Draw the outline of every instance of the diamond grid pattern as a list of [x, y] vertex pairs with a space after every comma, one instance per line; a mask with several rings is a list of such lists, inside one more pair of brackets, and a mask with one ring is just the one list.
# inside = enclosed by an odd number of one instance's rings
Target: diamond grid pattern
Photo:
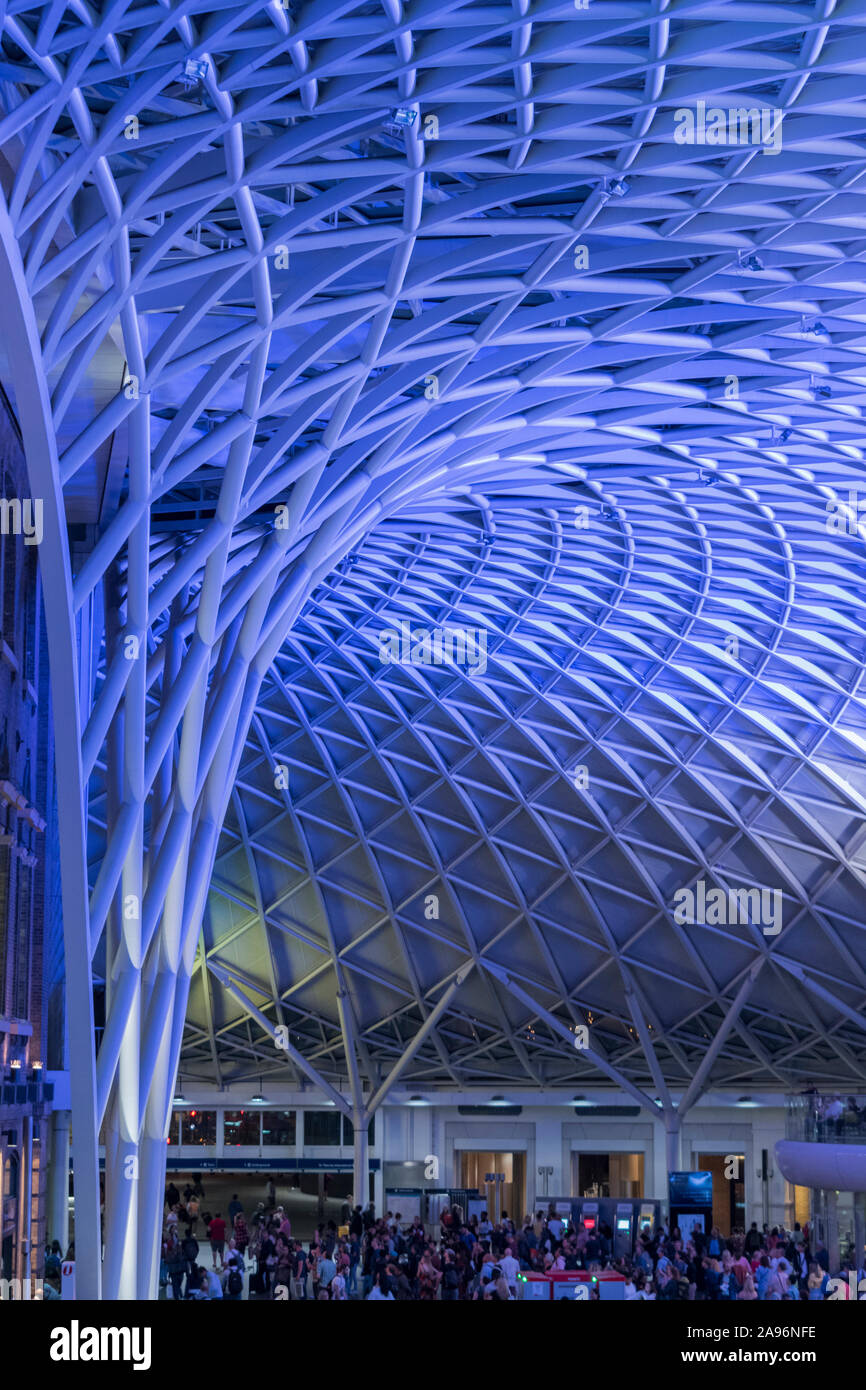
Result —
[[[808, 576], [831, 552], [820, 485], [793, 492], [783, 527], [768, 503], [784, 486], [784, 470], [768, 467], [745, 488], [731, 481], [676, 488], [663, 478], [619, 484], [616, 515], [587, 489], [585, 502], [540, 508], [506, 495], [476, 512], [435, 498], [432, 525], [412, 516], [385, 525], [315, 593], [269, 676], [242, 763], [217, 868], [204, 949], [224, 964], [224, 895], [237, 900], [239, 845], [247, 862], [243, 960], [267, 959], [271, 974], [238, 977], [275, 1005], [324, 1070], [343, 1065], [332, 961], [339, 956], [374, 1068], [395, 1061], [465, 953], [507, 969], [564, 1023], [591, 1023], [592, 1045], [637, 1083], [652, 1082], [626, 992], [635, 991], [668, 1084], [685, 1086], [756, 957], [769, 961], [712, 1073], [716, 1084], [761, 1080], [789, 1085], [814, 1074], [861, 1076], [857, 1027], [816, 1002], [780, 962], [801, 966], [855, 1009], [861, 1007], [866, 944], [859, 908], [863, 877], [862, 795], [858, 783], [863, 638], [856, 619], [823, 603]], [[566, 1082], [593, 1071], [483, 972], [473, 974], [409, 1073], [413, 1083]], [[702, 877], [711, 887], [776, 886], [784, 893], [783, 931], [769, 938], [758, 925], [678, 926], [671, 915], [674, 891]], [[407, 618], [421, 627], [445, 623], [485, 629], [489, 646], [485, 673], [380, 662], [379, 635]], [[230, 1076], [255, 1043], [224, 1000], [218, 1040]], [[272, 789], [278, 767], [288, 769], [288, 795]], [[858, 567], [845, 539], [837, 547], [839, 564]], [[439, 896], [439, 918], [424, 915], [430, 893]]]
[[[852, 0], [777, 5], [671, 0], [400, 1], [11, 3], [0, 10], [0, 278], [8, 322], [0, 362], [20, 419], [34, 494], [46, 498], [48, 540], [41, 557], [55, 658], [61, 828], [73, 1036], [92, 1037], [91, 984], [107, 985], [107, 1027], [98, 1058], [81, 1042], [75, 1131], [119, 1134], [115, 1165], [147, 1135], [142, 1191], [159, 1188], [160, 1136], [183, 1043], [183, 1067], [217, 1077], [264, 1071], [272, 1055], [223, 982], [233, 975], [327, 1076], [351, 1068], [333, 995], [345, 983], [367, 1077], [398, 1055], [464, 962], [475, 964], [404, 1074], [415, 1082], [568, 1081], [588, 1067], [557, 1030], [590, 1021], [595, 1056], [631, 1082], [683, 1085], [724, 1032], [703, 1083], [862, 1078], [863, 530], [855, 509], [863, 477], [865, 16]], [[483, 627], [490, 652], [485, 675], [379, 665], [371, 630], [395, 618]], [[675, 929], [670, 895], [699, 875], [718, 883], [778, 886], [785, 894], [784, 930]], [[677, 113], [698, 104], [782, 112], [781, 150], [676, 142]], [[110, 1217], [118, 1289], [135, 1232], [127, 1210]], [[140, 926], [121, 925], [120, 904], [130, 893], [143, 903]], [[843, 532], [827, 531], [827, 511], [854, 495]], [[99, 1224], [96, 1150], [85, 1211]], [[289, 794], [275, 795], [273, 763], [289, 764]], [[122, 655], [127, 638], [142, 644], [148, 669]], [[74, 624], [90, 623], [92, 651], [76, 648]]]

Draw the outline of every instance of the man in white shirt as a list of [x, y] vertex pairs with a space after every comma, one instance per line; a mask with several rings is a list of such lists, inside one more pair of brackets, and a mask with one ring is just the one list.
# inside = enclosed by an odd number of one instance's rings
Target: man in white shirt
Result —
[[549, 1216], [547, 1224], [554, 1241], [558, 1244], [562, 1240], [563, 1222], [557, 1215]]
[[513, 1257], [511, 1246], [506, 1248], [504, 1257], [499, 1262], [499, 1266], [513, 1296], [517, 1295], [516, 1285], [520, 1268], [519, 1261]]

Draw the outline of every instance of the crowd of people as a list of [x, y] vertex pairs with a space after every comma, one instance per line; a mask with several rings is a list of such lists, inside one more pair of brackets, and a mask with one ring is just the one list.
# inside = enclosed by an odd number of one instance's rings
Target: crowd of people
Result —
[[[248, 1274], [250, 1299], [409, 1301], [508, 1300], [516, 1298], [523, 1273], [586, 1270], [591, 1277], [609, 1269], [623, 1276], [625, 1300], [824, 1300], [831, 1292], [829, 1255], [808, 1227], [735, 1229], [725, 1238], [717, 1228], [683, 1235], [677, 1227], [643, 1228], [631, 1256], [613, 1256], [613, 1231], [602, 1221], [597, 1228], [573, 1227], [553, 1209], [526, 1216], [519, 1226], [504, 1213], [496, 1223], [484, 1213], [466, 1218], [459, 1206], [444, 1210], [438, 1231], [432, 1237], [418, 1218], [405, 1224], [399, 1212], [376, 1218], [372, 1204], [347, 1210], [342, 1227], [332, 1220], [319, 1226], [310, 1242], [293, 1237], [290, 1218], [282, 1206], [260, 1202], [248, 1220], [236, 1195], [225, 1213], [201, 1213], [201, 1194], [190, 1185], [182, 1200], [173, 1185], [167, 1190], [162, 1275], [167, 1297], [240, 1300], [244, 1295], [244, 1274]], [[202, 1239], [210, 1245], [210, 1268], [204, 1263], [196, 1228], [203, 1221]], [[858, 1264], [852, 1256], [838, 1273], [845, 1281]], [[590, 1282], [591, 1297], [599, 1297], [599, 1284]]]
[[845, 1136], [858, 1137], [866, 1133], [866, 1104], [859, 1106], [854, 1096], [844, 1097], [838, 1093], [831, 1095], [821, 1095], [813, 1088], [806, 1093], [806, 1138], [828, 1141]]

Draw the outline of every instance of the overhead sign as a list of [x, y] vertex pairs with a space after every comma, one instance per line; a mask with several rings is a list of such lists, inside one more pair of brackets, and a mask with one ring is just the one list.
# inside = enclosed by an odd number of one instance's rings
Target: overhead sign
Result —
[[[353, 1172], [353, 1159], [341, 1158], [314, 1159], [302, 1158], [284, 1158], [236, 1157], [229, 1153], [221, 1158], [201, 1158], [196, 1155], [190, 1157], [174, 1153], [167, 1156], [166, 1165], [168, 1170], [180, 1170], [188, 1172], [205, 1171], [264, 1171], [287, 1172]], [[377, 1172], [380, 1167], [380, 1159], [369, 1159], [370, 1172]]]

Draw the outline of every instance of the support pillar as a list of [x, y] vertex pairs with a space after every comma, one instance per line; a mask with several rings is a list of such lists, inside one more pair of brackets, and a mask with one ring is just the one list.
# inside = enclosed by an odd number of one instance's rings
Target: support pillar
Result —
[[854, 1192], [854, 1252], [858, 1271], [866, 1267], [866, 1254], [864, 1254], [864, 1244], [866, 1244], [866, 1192]]
[[681, 1130], [680, 1118], [674, 1110], [665, 1114], [664, 1118], [666, 1139], [665, 1144], [666, 1160], [668, 1172], [681, 1170], [682, 1161]]
[[840, 1266], [840, 1252], [837, 1192], [831, 1189], [824, 1192], [826, 1219], [826, 1246], [829, 1258], [831, 1276], [838, 1274]]
[[368, 1117], [366, 1113], [355, 1108], [353, 1112], [354, 1145], [353, 1158], [353, 1180], [355, 1205], [360, 1203], [363, 1211], [369, 1202]]
[[48, 1184], [47, 1239], [58, 1241], [65, 1256], [69, 1243], [69, 1204], [68, 1200], [70, 1139], [70, 1112], [61, 1110], [52, 1113], [51, 1144], [51, 1155]]
[[16, 1276], [21, 1282], [22, 1298], [30, 1300], [31, 1294], [32, 1162], [33, 1154], [33, 1117], [31, 1113], [21, 1120], [19, 1153], [18, 1220], [16, 1263]]

